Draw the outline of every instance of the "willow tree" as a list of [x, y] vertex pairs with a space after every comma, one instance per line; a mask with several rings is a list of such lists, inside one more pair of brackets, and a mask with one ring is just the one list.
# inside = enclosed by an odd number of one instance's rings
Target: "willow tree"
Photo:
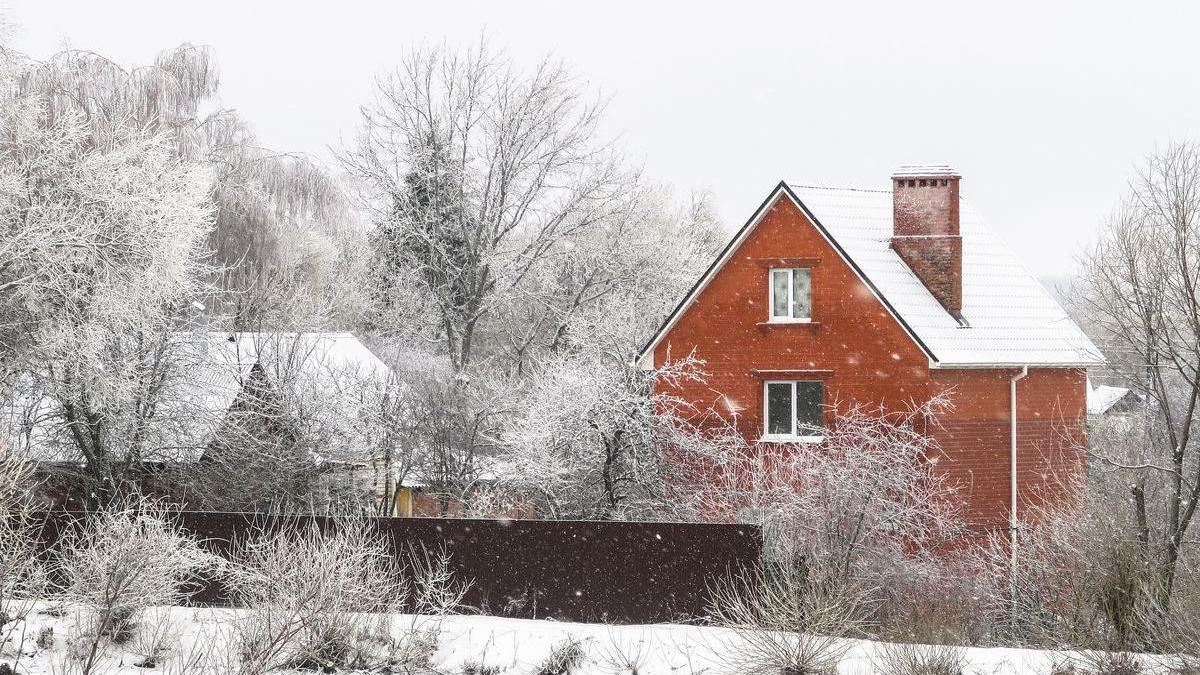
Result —
[[341, 155], [345, 168], [365, 186], [363, 203], [376, 221], [374, 240], [378, 326], [385, 332], [410, 331], [439, 343], [457, 371], [472, 366], [484, 321], [548, 259], [563, 250], [564, 243], [611, 213], [625, 184], [607, 145], [598, 140], [597, 126], [603, 106], [586, 95], [580, 83], [562, 64], [549, 58], [524, 71], [502, 54], [484, 45], [460, 53], [443, 48], [420, 48], [410, 52], [396, 70], [379, 80], [375, 101], [362, 108], [362, 127], [356, 144]]
[[[151, 65], [127, 69], [92, 51], [65, 51], [39, 63], [31, 63], [18, 80], [19, 91], [44, 100], [48, 120], [80, 119], [88, 132], [88, 143], [101, 148], [136, 129], [161, 134], [175, 158], [206, 166], [211, 176], [209, 195], [214, 211], [214, 224], [207, 241], [211, 255], [213, 292], [205, 299], [216, 313], [231, 313], [237, 328], [287, 321], [328, 318], [344, 321], [348, 319], [331, 298], [345, 299], [343, 288], [330, 288], [348, 277], [339, 267], [350, 265], [358, 251], [342, 256], [345, 246], [357, 246], [344, 186], [317, 162], [302, 155], [277, 152], [261, 147], [248, 124], [233, 111], [218, 108], [219, 75], [210, 50], [186, 44], [161, 53]], [[328, 301], [314, 306], [312, 297]]]

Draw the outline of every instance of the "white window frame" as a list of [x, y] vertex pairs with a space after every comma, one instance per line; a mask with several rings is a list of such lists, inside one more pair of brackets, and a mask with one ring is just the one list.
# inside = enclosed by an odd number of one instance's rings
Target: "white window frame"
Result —
[[[817, 443], [824, 440], [824, 434], [800, 435], [796, 434], [796, 407], [797, 403], [796, 386], [797, 382], [818, 382], [822, 384], [822, 393], [824, 393], [824, 382], [820, 380], [808, 379], [810, 380], [767, 380], [763, 382], [762, 399], [763, 423], [762, 441], [781, 442]], [[769, 388], [770, 384], [786, 384], [791, 385], [791, 406], [790, 419], [791, 433], [785, 434], [775, 434], [769, 433], [770, 424], [769, 411]], [[822, 401], [821, 407], [823, 412], [824, 405]]]
[[[768, 321], [772, 323], [811, 323], [812, 304], [811, 299], [811, 291], [812, 269], [804, 267], [790, 267], [786, 268], [770, 268], [768, 274], [768, 288], [769, 292], [768, 305]], [[794, 272], [798, 269], [805, 269], [809, 270], [810, 286], [809, 301], [810, 317], [794, 317], [790, 315], [794, 310]], [[775, 289], [774, 278], [776, 272], [787, 272], [788, 286], [788, 300], [787, 305], [789, 316], [778, 316], [774, 315], [775, 299]]]

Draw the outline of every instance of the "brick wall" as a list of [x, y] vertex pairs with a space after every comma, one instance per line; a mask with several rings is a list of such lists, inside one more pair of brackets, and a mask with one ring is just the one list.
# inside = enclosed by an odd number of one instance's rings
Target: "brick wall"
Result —
[[[955, 407], [937, 433], [946, 454], [945, 469], [961, 486], [967, 514], [980, 527], [998, 527], [1007, 524], [1009, 484], [1009, 379], [1016, 371], [1009, 369], [931, 371], [927, 357], [790, 199], [780, 198], [654, 350], [655, 366], [693, 351], [706, 362], [709, 381], [686, 385], [679, 393], [698, 407], [734, 417], [741, 432], [755, 441], [763, 434], [763, 376], [755, 370], [814, 371], [786, 379], [820, 379], [826, 383], [826, 424], [833, 420], [832, 409], [844, 408], [854, 401], [881, 404], [893, 410], [948, 390]], [[1044, 499], [1050, 483], [1046, 457], [1061, 449], [1063, 431], [1080, 439], [1085, 410], [1084, 371], [1076, 369], [1033, 369], [1018, 387], [1019, 467], [1023, 500]], [[768, 324], [768, 270], [772, 267], [809, 267], [812, 271], [812, 324]], [[1056, 458], [1058, 473], [1078, 471], [1077, 457]]]
[[[1010, 503], [1010, 379], [1019, 373], [1019, 369], [987, 369], [983, 370], [941, 370], [934, 372], [935, 390], [949, 392], [955, 408], [933, 433], [948, 455], [941, 465], [969, 498], [965, 504], [969, 521], [983, 528], [1006, 528]], [[1060, 485], [1083, 469], [1079, 447], [1084, 440], [1086, 405], [1085, 373], [1082, 369], [1034, 368], [1017, 383], [1018, 513], [1022, 518], [1032, 517], [1037, 506], [1063, 497]]]

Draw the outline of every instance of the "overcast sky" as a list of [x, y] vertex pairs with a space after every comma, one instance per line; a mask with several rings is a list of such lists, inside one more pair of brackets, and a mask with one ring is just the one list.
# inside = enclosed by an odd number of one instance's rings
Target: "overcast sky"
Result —
[[950, 163], [963, 173], [963, 192], [1040, 276], [1064, 275], [1119, 196], [1140, 158], [1170, 140], [1200, 139], [1200, 3], [1015, 3], [984, 3], [893, 0], [882, 4], [726, 1], [709, 9], [703, 3], [593, 2], [324, 2], [74, 2], [8, 0], [18, 48], [40, 59], [66, 46], [97, 51], [124, 64], [146, 63], [160, 50], [185, 41], [212, 46], [222, 69], [222, 102], [250, 119], [267, 147], [329, 156], [328, 147], [354, 135], [358, 105], [370, 99], [374, 76], [394, 65], [409, 46], [422, 42], [467, 43], [485, 33], [524, 64], [550, 52], [566, 60], [591, 86], [612, 96], [605, 127], [650, 174], [681, 189], [711, 187], [729, 227], [739, 226], [780, 179], [830, 185], [886, 187], [891, 169], [903, 163]]

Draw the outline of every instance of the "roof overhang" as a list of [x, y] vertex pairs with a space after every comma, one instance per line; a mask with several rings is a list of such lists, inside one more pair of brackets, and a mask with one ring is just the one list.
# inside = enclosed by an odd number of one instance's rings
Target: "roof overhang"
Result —
[[1088, 368], [1103, 365], [1104, 361], [1090, 362], [1052, 362], [1042, 363], [1026, 361], [1021, 362], [967, 363], [941, 363], [931, 364], [932, 369], [942, 370], [993, 369], [1017, 369], [1025, 367], [1032, 368], [1050, 368], [1063, 369]]

